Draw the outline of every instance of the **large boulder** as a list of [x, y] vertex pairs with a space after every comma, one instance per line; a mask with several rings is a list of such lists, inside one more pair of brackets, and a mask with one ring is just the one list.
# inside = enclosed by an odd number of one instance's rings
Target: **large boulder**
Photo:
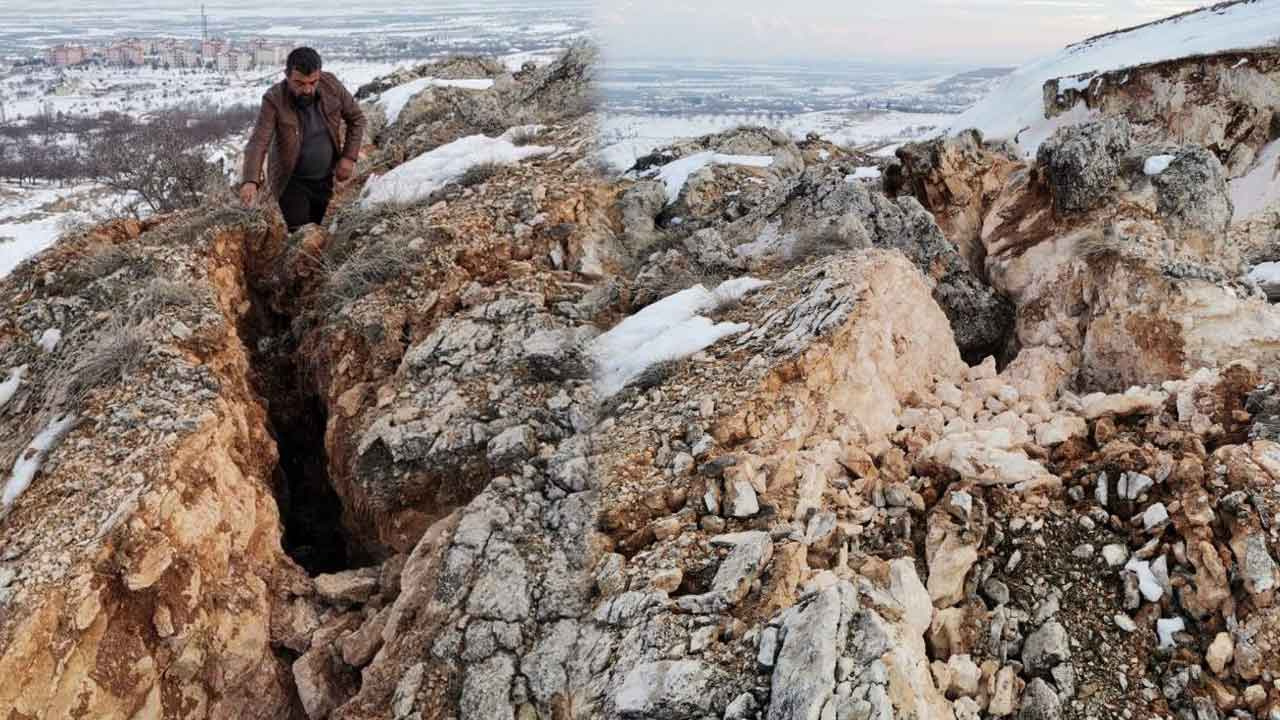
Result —
[[1055, 211], [1061, 215], [1091, 210], [1106, 196], [1113, 192], [1120, 175], [1120, 159], [1131, 146], [1129, 123], [1124, 119], [1107, 118], [1081, 125], [1059, 128], [1054, 135], [1040, 146], [1037, 155], [1037, 164], [1045, 174], [1048, 186], [1051, 192]]

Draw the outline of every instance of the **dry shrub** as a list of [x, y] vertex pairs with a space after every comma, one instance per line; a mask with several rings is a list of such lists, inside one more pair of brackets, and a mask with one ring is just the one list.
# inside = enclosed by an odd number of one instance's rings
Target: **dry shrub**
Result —
[[377, 288], [400, 277], [411, 270], [414, 253], [403, 241], [385, 238], [376, 240], [354, 252], [339, 263], [325, 258], [320, 261], [322, 270], [327, 277], [317, 296], [317, 310], [323, 315], [330, 313], [368, 294]]
[[139, 327], [115, 320], [97, 334], [92, 342], [79, 356], [66, 389], [66, 398], [78, 405], [82, 404], [87, 395], [93, 390], [119, 381], [139, 364], [146, 351], [146, 340]]
[[187, 307], [197, 304], [202, 300], [202, 293], [189, 283], [178, 282], [160, 278], [153, 278], [138, 294], [136, 299], [130, 309], [130, 322], [137, 323], [160, 314], [163, 310]]
[[463, 187], [471, 187], [477, 185], [486, 181], [495, 175], [501, 167], [500, 164], [493, 162], [485, 162], [471, 166], [462, 174], [457, 183]]

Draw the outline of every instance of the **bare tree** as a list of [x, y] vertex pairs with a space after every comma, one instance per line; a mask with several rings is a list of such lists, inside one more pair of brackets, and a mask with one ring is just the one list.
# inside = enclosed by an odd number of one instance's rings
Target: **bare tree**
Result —
[[102, 135], [89, 147], [90, 163], [95, 170], [94, 176], [99, 182], [120, 193], [132, 193], [153, 212], [165, 212], [198, 205], [205, 193], [221, 181], [217, 168], [205, 159], [202, 146], [192, 142], [185, 128], [185, 118], [166, 116], [149, 123], [135, 126], [123, 132]]

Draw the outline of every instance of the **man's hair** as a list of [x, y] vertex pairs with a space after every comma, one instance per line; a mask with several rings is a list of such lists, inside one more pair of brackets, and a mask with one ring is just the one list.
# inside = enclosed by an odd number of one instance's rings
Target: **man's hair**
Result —
[[290, 73], [295, 70], [304, 75], [309, 75], [321, 69], [322, 63], [319, 53], [312, 48], [303, 46], [292, 50], [286, 60], [286, 71]]

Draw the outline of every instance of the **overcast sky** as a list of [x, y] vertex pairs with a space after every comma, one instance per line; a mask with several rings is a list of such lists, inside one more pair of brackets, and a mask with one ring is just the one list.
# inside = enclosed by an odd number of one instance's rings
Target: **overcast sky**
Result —
[[1089, 36], [1153, 20], [1207, 4], [1182, 0], [696, 0], [600, 0], [597, 12], [598, 33], [605, 52], [617, 58], [637, 59], [682, 57], [715, 60], [921, 60], [987, 64], [1018, 64]]

